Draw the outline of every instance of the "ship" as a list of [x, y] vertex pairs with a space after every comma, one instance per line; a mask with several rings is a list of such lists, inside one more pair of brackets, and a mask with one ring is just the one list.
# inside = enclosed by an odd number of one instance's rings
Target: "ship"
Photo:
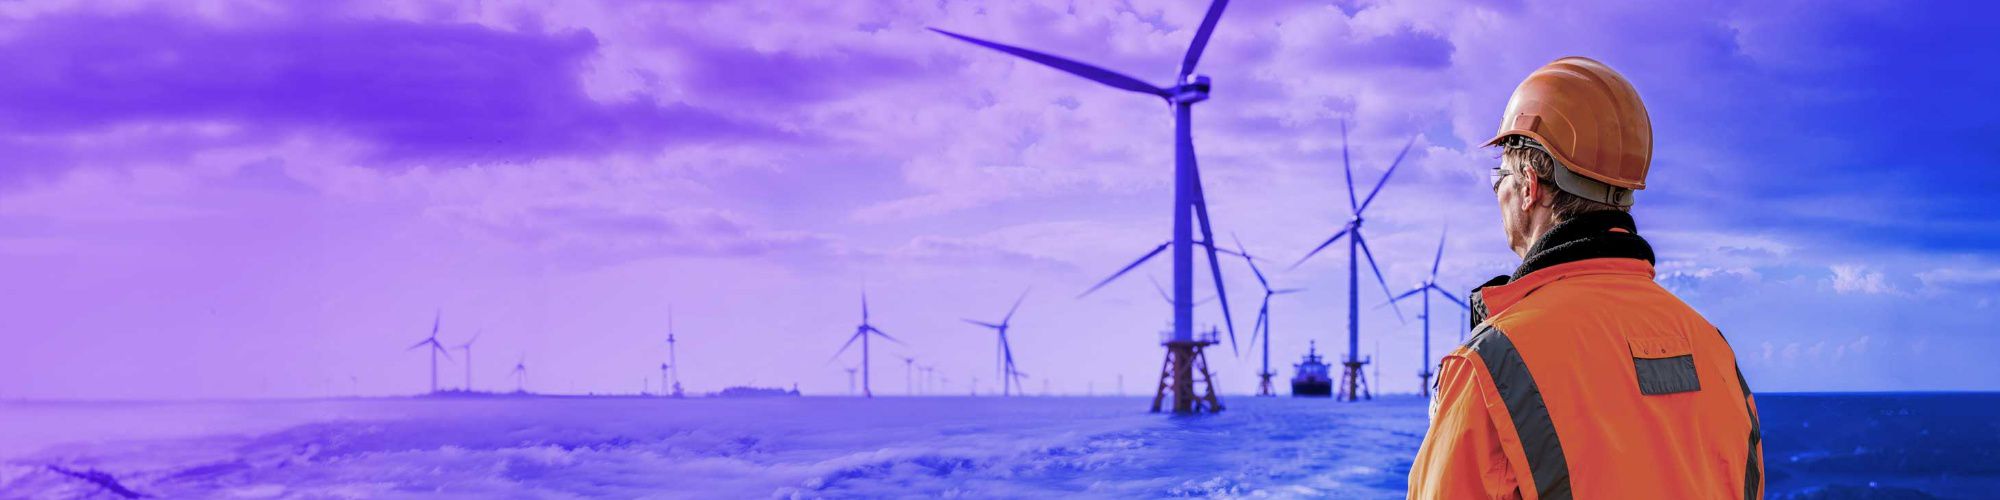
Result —
[[1332, 390], [1332, 382], [1329, 376], [1329, 367], [1316, 352], [1316, 341], [1311, 341], [1309, 348], [1309, 352], [1300, 363], [1294, 365], [1296, 371], [1291, 383], [1293, 397], [1330, 397]]

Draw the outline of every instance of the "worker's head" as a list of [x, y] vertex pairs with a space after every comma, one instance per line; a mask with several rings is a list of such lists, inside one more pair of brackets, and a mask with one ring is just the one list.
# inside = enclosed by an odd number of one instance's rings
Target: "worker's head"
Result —
[[1494, 169], [1494, 190], [1501, 209], [1503, 224], [1510, 248], [1524, 257], [1537, 238], [1555, 224], [1581, 213], [1604, 210], [1626, 211], [1630, 206], [1620, 206], [1588, 199], [1560, 189], [1552, 179], [1560, 165], [1538, 142], [1516, 135], [1514, 140], [1504, 141], [1499, 154], [1500, 165]]
[[1495, 171], [1494, 187], [1511, 248], [1523, 256], [1550, 227], [1577, 214], [1601, 210], [1627, 210], [1633, 203], [1633, 191], [1644, 189], [1652, 149], [1650, 119], [1635, 89], [1619, 74], [1597, 60], [1567, 56], [1532, 72], [1517, 88], [1509, 101], [1498, 133], [1485, 146], [1500, 147], [1501, 165]]

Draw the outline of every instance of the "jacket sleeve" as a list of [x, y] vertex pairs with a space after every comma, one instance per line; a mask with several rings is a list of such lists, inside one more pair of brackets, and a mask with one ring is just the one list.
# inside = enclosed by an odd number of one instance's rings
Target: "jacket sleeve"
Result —
[[1488, 393], [1497, 394], [1462, 349], [1442, 358], [1431, 408], [1430, 425], [1410, 471], [1408, 499], [1519, 498], [1517, 485], [1500, 444], [1499, 430], [1492, 421], [1487, 406]]

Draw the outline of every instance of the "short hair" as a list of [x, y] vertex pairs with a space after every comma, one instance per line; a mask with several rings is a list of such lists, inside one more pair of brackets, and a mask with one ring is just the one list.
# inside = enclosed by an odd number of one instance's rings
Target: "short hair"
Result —
[[1536, 142], [1523, 136], [1514, 136], [1503, 144], [1501, 154], [1503, 165], [1514, 164], [1521, 165], [1541, 184], [1553, 194], [1552, 211], [1556, 220], [1566, 220], [1584, 213], [1599, 211], [1629, 211], [1629, 207], [1621, 207], [1588, 199], [1562, 190], [1553, 182], [1554, 169], [1560, 167], [1556, 160]]

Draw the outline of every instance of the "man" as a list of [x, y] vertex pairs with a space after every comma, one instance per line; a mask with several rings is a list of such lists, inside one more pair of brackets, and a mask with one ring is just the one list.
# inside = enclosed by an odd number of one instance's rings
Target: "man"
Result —
[[1532, 72], [1511, 97], [1497, 135], [1485, 145], [1503, 148], [1493, 184], [1510, 247], [1524, 259], [1511, 276], [1496, 277], [1471, 294], [1473, 337], [1441, 360], [1429, 430], [1410, 472], [1410, 498], [1657, 498], [1700, 499], [1761, 497], [1763, 488], [1760, 436], [1755, 404], [1722, 332], [1654, 281], [1653, 252], [1627, 212], [1648, 171], [1652, 142], [1649, 118], [1634, 87], [1609, 67], [1590, 59], [1569, 56]]

